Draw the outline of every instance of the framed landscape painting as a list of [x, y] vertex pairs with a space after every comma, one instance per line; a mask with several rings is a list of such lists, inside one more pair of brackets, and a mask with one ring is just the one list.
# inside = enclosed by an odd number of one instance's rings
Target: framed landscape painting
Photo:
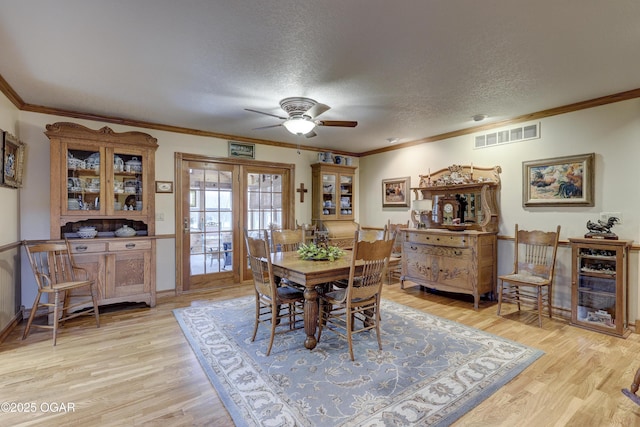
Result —
[[401, 177], [403, 178], [383, 179], [382, 182], [382, 187], [383, 207], [409, 207], [410, 177]]
[[523, 203], [524, 207], [543, 206], [594, 206], [594, 167], [595, 153], [561, 157], [523, 162]]
[[248, 159], [255, 159], [255, 144], [249, 143], [243, 143], [231, 141], [228, 141], [229, 157], [236, 157]]

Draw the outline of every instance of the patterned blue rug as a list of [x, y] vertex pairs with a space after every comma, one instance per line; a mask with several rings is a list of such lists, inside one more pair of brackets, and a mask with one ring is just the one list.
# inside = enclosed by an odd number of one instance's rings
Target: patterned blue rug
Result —
[[443, 426], [451, 424], [516, 376], [543, 354], [539, 350], [383, 299], [382, 314], [383, 352], [378, 350], [374, 332], [354, 335], [355, 363], [350, 360], [347, 342], [330, 332], [323, 333], [322, 340], [313, 351], [304, 348], [304, 330], [277, 334], [270, 357], [265, 356], [269, 335], [268, 326], [261, 325], [255, 341], [251, 342], [254, 314], [254, 296], [213, 302], [196, 302], [191, 307], [174, 310], [174, 314], [203, 368], [238, 426]]

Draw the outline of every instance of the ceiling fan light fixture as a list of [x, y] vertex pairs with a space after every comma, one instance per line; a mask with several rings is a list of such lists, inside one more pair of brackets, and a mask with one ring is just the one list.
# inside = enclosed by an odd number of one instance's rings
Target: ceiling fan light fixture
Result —
[[313, 121], [300, 116], [292, 117], [286, 120], [282, 125], [291, 133], [297, 135], [303, 135], [307, 134], [313, 130], [316, 125]]

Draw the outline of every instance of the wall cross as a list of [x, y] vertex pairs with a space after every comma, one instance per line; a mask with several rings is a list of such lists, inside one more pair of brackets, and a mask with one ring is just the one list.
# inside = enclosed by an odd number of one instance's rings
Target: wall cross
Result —
[[296, 192], [300, 193], [300, 202], [303, 203], [304, 201], [304, 193], [307, 193], [308, 191], [309, 190], [304, 188], [304, 183], [300, 183], [300, 186], [297, 190], [296, 188]]

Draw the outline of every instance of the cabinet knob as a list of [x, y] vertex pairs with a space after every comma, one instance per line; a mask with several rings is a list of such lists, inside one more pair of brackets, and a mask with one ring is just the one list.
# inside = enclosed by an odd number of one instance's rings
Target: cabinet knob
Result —
[[135, 243], [128, 243], [124, 246], [128, 249], [134, 249], [136, 245]]
[[88, 248], [88, 246], [84, 245], [80, 246], [76, 246], [74, 247], [76, 251], [81, 252], [83, 252], [87, 250]]

